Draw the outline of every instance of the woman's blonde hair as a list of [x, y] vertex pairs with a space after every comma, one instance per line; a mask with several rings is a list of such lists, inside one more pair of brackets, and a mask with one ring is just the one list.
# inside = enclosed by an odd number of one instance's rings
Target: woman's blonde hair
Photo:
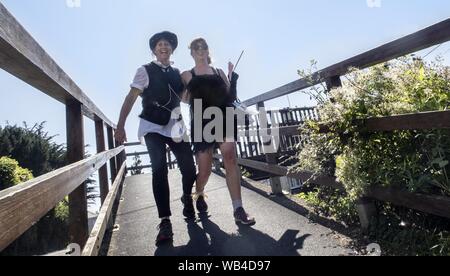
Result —
[[[203, 38], [197, 38], [192, 41], [189, 47], [189, 48], [191, 51], [191, 52], [195, 49], [198, 44], [203, 44], [205, 46], [206, 50], [209, 50], [209, 47], [205, 39]], [[208, 54], [208, 64], [211, 64], [212, 62], [212, 60], [210, 56]]]

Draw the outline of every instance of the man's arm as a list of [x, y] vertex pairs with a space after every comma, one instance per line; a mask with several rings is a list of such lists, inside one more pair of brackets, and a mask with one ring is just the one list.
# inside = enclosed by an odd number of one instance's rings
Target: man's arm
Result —
[[120, 114], [119, 121], [117, 125], [117, 129], [115, 133], [115, 137], [117, 142], [121, 144], [127, 140], [125, 129], [125, 123], [129, 114], [130, 113], [135, 102], [138, 97], [142, 92], [142, 91], [136, 88], [132, 88], [126, 98], [123, 104]]

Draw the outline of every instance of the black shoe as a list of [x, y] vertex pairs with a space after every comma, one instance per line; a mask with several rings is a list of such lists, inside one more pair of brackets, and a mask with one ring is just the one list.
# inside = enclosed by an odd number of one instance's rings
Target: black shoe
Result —
[[252, 217], [248, 215], [242, 207], [240, 207], [235, 211], [234, 216], [236, 223], [239, 223], [245, 225], [252, 225], [256, 224], [256, 220]]
[[195, 210], [193, 204], [193, 200], [191, 195], [184, 195], [181, 199], [182, 202], [184, 206], [183, 209], [183, 214], [186, 218], [190, 219], [195, 218]]
[[203, 195], [199, 195], [196, 201], [196, 207], [198, 212], [201, 213], [207, 213], [208, 211], [208, 206], [205, 200], [205, 196]]
[[173, 234], [171, 221], [167, 219], [164, 219], [160, 224], [158, 227], [159, 228], [159, 232], [156, 239], [156, 245], [159, 246], [165, 243], [173, 241]]

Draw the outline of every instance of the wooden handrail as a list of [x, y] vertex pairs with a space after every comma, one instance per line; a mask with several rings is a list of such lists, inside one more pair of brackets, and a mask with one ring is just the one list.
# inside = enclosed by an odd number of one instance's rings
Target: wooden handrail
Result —
[[[362, 127], [357, 131], [364, 132], [387, 131], [412, 130], [448, 129], [450, 129], [450, 110], [446, 110], [444, 111], [440, 111], [426, 112], [379, 117], [375, 117], [366, 119], [355, 120], [354, 124]], [[299, 130], [303, 125], [296, 125], [294, 126], [277, 127], [265, 129], [256, 129], [256, 127], [251, 126], [249, 130], [239, 130], [240, 136], [260, 136], [263, 134], [272, 136], [276, 133], [285, 136], [293, 136], [300, 135]], [[322, 133], [331, 132], [329, 125], [321, 125], [320, 130]]]
[[[282, 166], [271, 164], [264, 162], [257, 161], [246, 159], [238, 158], [238, 164], [247, 167], [251, 168], [277, 176], [285, 176], [303, 181], [305, 182], [313, 177], [313, 173], [304, 171], [294, 172], [289, 172], [289, 168]], [[335, 177], [322, 176], [318, 176], [314, 178], [313, 183], [315, 183], [335, 188], [341, 190], [345, 190], [344, 186], [340, 183], [336, 181]], [[220, 158], [219, 154], [214, 156], [216, 159]]]
[[423, 112], [422, 113], [410, 114], [398, 115], [385, 117], [375, 118], [371, 118], [366, 120], [364, 128], [368, 131], [384, 131], [407, 130], [418, 130], [439, 129], [450, 128], [450, 110], [445, 111]]
[[296, 126], [276, 127], [272, 128], [256, 129], [243, 130], [239, 130], [238, 133], [240, 137], [251, 137], [267, 135], [270, 136], [275, 136], [275, 134], [277, 134], [281, 136], [295, 136], [300, 135], [300, 131], [298, 130], [303, 126], [299, 125], [294, 125]]
[[[67, 151], [67, 160], [69, 164], [83, 160], [85, 147], [84, 140], [84, 131], [83, 114], [95, 121], [96, 129], [97, 152], [103, 152], [105, 148], [104, 125], [107, 124], [109, 149], [114, 149], [113, 132], [117, 126], [105, 116], [102, 112], [64, 71], [57, 64], [38, 43], [8, 11], [0, 2], [0, 68], [6, 71], [65, 105], [66, 109]], [[71, 242], [77, 243], [83, 246], [88, 237], [88, 217], [85, 178], [77, 184], [73, 183], [76, 187], [69, 195], [69, 235]], [[99, 181], [102, 202], [108, 192], [108, 179], [106, 165], [99, 172]], [[31, 217], [26, 211], [19, 215], [32, 219], [44, 209], [36, 210], [26, 210], [31, 212]], [[111, 158], [110, 164], [112, 177], [116, 174], [116, 158]], [[21, 226], [13, 231], [22, 231]], [[123, 156], [118, 156], [117, 160], [123, 160]], [[62, 181], [62, 187], [66, 187]], [[39, 197], [34, 200], [41, 200]]]
[[131, 167], [127, 168], [127, 169], [131, 171], [132, 170], [139, 170], [152, 168], [152, 165], [144, 165], [142, 166]]
[[248, 106], [256, 105], [257, 103], [271, 100], [277, 98], [305, 89], [323, 82], [330, 77], [340, 76], [345, 75], [351, 67], [362, 69], [394, 59], [438, 44], [446, 42], [450, 40], [450, 19], [441, 22], [417, 32], [394, 41], [341, 62], [328, 67], [312, 74], [311, 79], [301, 79], [247, 100], [244, 103]]
[[[81, 205], [85, 200], [85, 191], [81, 189], [84, 181], [94, 172], [98, 170], [110, 160], [111, 170], [114, 181], [111, 192], [106, 195], [107, 187], [106, 167], [100, 172], [104, 203], [99, 217], [83, 254], [88, 255], [97, 255], [113, 205], [126, 170], [125, 157], [123, 146], [114, 149], [113, 131], [116, 127], [56, 63], [0, 2], [0, 67], [25, 82], [72, 109], [67, 109], [68, 129], [80, 135], [68, 135], [68, 153], [82, 153], [83, 144], [82, 119], [81, 112], [96, 122], [97, 146], [100, 153], [90, 158], [75, 163], [12, 188], [0, 192], [0, 252], [34, 224], [67, 195], [72, 193], [73, 197], [81, 200], [73, 205]], [[311, 77], [298, 80], [248, 100], [244, 103], [249, 106], [262, 103], [312, 86], [326, 81], [332, 86], [340, 82], [339, 77], [346, 74], [351, 67], [362, 69], [450, 40], [450, 18], [425, 29], [316, 72]], [[366, 131], [385, 131], [417, 129], [450, 128], [450, 111], [433, 112], [401, 115], [382, 118], [371, 118], [364, 121]], [[445, 217], [450, 217], [450, 198], [418, 195], [390, 189], [375, 187], [369, 191], [370, 197]], [[290, 173], [286, 167], [239, 158], [239, 164], [279, 176], [287, 176], [305, 181], [313, 175], [309, 172]], [[259, 136], [266, 131], [272, 136], [275, 132], [286, 136], [299, 135], [298, 126], [285, 127], [257, 130], [254, 135]], [[314, 178], [314, 183], [330, 186], [342, 190], [344, 186], [331, 177], [320, 176]], [[107, 125], [109, 150], [105, 152], [103, 122]], [[82, 221], [86, 213], [86, 206], [75, 208], [73, 214], [79, 213]], [[126, 146], [141, 145], [140, 143], [127, 143]], [[121, 168], [117, 173], [116, 158]], [[73, 220], [70, 225], [76, 225], [77, 221]], [[250, 135], [252, 131], [246, 131], [246, 136]]]
[[376, 199], [380, 201], [389, 202], [395, 205], [405, 207], [423, 212], [430, 214], [436, 215], [441, 217], [450, 218], [450, 198], [441, 196], [419, 194], [407, 192], [400, 190], [392, 188], [375, 187], [371, 187], [367, 194], [368, 197]]
[[[401, 206], [427, 213], [447, 218], [450, 218], [450, 198], [441, 196], [412, 193], [394, 188], [375, 187], [371, 187], [364, 196], [384, 202], [389, 202], [395, 205]], [[310, 172], [303, 171], [301, 172], [289, 172], [289, 168], [285, 167], [246, 159], [238, 159], [239, 166], [240, 165], [251, 168], [278, 176], [284, 176], [304, 181], [309, 179], [314, 175]], [[314, 177], [312, 181], [316, 185], [332, 187], [345, 192], [345, 186], [333, 177], [319, 175]], [[214, 158], [219, 159], [221, 155], [215, 155]]]
[[[167, 157], [167, 164], [171, 170], [172, 168], [173, 170], [173, 166], [177, 164], [177, 160], [171, 160], [171, 156], [170, 154], [171, 150], [168, 146], [166, 150], [168, 156]], [[148, 151], [143, 151], [141, 152], [127, 153], [126, 152], [125, 157], [132, 157], [136, 156], [149, 155]], [[151, 164], [147, 165], [145, 165], [132, 167], [128, 167], [127, 170], [140, 170], [145, 169], [152, 168]], [[123, 144], [125, 147], [138, 146], [144, 146], [139, 142], [128, 142]]]
[[111, 127], [116, 128], [116, 125], [104, 115], [101, 111], [82, 91], [75, 83], [56, 63], [39, 44], [21, 25], [8, 11], [0, 2], [0, 67], [6, 71], [60, 102], [66, 104], [68, 100], [78, 100], [82, 105], [84, 115], [96, 121], [101, 120]]
[[124, 143], [125, 148], [126, 147], [133, 146], [143, 146], [142, 143], [138, 142], [127, 142], [129, 143]]
[[125, 175], [126, 169], [126, 163], [123, 163], [109, 193], [108, 194], [101, 209], [98, 217], [83, 251], [82, 256], [97, 256], [99, 253], [103, 239], [108, 223], [111, 218], [112, 211], [114, 204], [116, 201], [119, 189], [123, 183], [123, 179]]
[[124, 146], [104, 152], [54, 171], [24, 183], [2, 191], [0, 191], [0, 252], [38, 221], [50, 210], [85, 181], [96, 171], [105, 164], [112, 158], [124, 151]]
[[[445, 111], [441, 111], [425, 112], [410, 114], [397, 115], [382, 117], [376, 117], [365, 119], [355, 120], [354, 124], [360, 126], [359, 132], [365, 132], [388, 131], [411, 130], [419, 130], [442, 129], [450, 129], [450, 109]], [[320, 125], [320, 132], [326, 133], [331, 131], [329, 125]]]
[[148, 154], [147, 150], [146, 152], [140, 152], [128, 153], [127, 152], [126, 157], [139, 156], [144, 155], [148, 155]]

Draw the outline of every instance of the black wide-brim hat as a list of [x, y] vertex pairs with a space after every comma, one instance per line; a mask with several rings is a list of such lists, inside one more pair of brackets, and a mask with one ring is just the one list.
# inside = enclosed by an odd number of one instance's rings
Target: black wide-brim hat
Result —
[[177, 35], [171, 32], [165, 31], [164, 32], [158, 33], [154, 35], [151, 37], [149, 42], [150, 48], [153, 51], [155, 49], [158, 42], [163, 39], [167, 41], [171, 44], [173, 51], [178, 47], [178, 40]]

